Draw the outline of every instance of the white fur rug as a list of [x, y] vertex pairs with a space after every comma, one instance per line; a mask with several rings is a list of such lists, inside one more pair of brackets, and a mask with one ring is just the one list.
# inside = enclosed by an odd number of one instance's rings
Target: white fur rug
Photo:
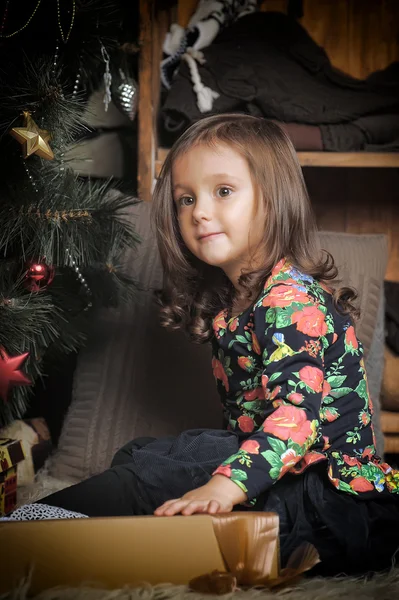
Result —
[[17, 508], [25, 504], [36, 502], [49, 495], [76, 483], [75, 481], [57, 479], [48, 475], [49, 465], [47, 465], [40, 470], [36, 475], [34, 483], [25, 486], [17, 487]]
[[[233, 600], [341, 600], [345, 597], [349, 600], [394, 600], [399, 597], [399, 568], [394, 568], [391, 573], [378, 575], [369, 580], [349, 578], [313, 579], [304, 579], [295, 586], [275, 592], [259, 589], [239, 590], [223, 597]], [[4, 595], [0, 595], [0, 600], [172, 600], [214, 600], [221, 596], [205, 595], [191, 591], [185, 586], [160, 585], [156, 586], [145, 585], [139, 588], [128, 588], [116, 590], [93, 589], [88, 587], [72, 588], [53, 588], [40, 593], [34, 596], [29, 594], [29, 586], [26, 582], [22, 582], [18, 589]]]

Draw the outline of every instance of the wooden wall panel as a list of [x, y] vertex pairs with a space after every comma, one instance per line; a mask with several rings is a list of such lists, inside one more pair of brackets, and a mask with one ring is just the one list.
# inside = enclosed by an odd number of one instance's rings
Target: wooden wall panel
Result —
[[395, 0], [351, 0], [348, 4], [348, 36], [350, 40], [350, 50], [348, 58], [348, 72], [359, 78], [363, 78], [375, 71], [383, 68], [395, 60], [399, 60], [399, 2]]
[[304, 16], [300, 22], [307, 30], [311, 36], [319, 45], [323, 47], [334, 65], [342, 71], [349, 72], [348, 67], [348, 57], [351, 51], [351, 40], [348, 35], [349, 27], [349, 9], [350, 3], [346, 0], [336, 0], [333, 2], [326, 0], [315, 2], [311, 0], [304, 0], [303, 4]]
[[260, 10], [265, 11], [282, 12], [286, 12], [287, 4], [287, 0], [263, 0], [260, 4]]
[[186, 27], [188, 23], [198, 4], [198, 0], [179, 0], [177, 10], [177, 23], [183, 27]]
[[391, 218], [389, 231], [390, 235], [390, 258], [387, 273], [387, 280], [399, 281], [399, 196], [399, 173], [397, 173], [396, 188], [395, 196], [392, 193], [391, 204]]
[[153, 178], [153, 168], [155, 156], [155, 145], [153, 119], [153, 104], [154, 100], [153, 93], [153, 34], [152, 17], [154, 8], [153, 4], [154, 0], [140, 0], [140, 32], [139, 43], [141, 48], [139, 58], [139, 89], [140, 91], [138, 99], [138, 142], [139, 146], [138, 159], [138, 191], [141, 198], [150, 198]]
[[301, 20], [302, 25], [306, 28], [315, 41], [325, 49], [334, 66], [358, 78], [364, 78], [375, 70], [382, 69], [395, 60], [399, 60], [399, 0], [303, 0], [304, 16]]
[[319, 227], [326, 230], [341, 231], [352, 233], [384, 233], [388, 235], [390, 256], [386, 275], [387, 279], [399, 282], [399, 169], [331, 169], [305, 168], [304, 173], [310, 196]]
[[170, 26], [173, 15], [169, 6], [160, 0], [140, 0], [140, 30], [139, 43], [140, 47], [139, 64], [139, 84], [138, 113], [138, 192], [140, 198], [150, 200], [153, 187], [155, 172], [155, 163], [157, 152], [156, 123], [160, 94], [160, 78], [159, 67], [162, 56], [163, 41]]

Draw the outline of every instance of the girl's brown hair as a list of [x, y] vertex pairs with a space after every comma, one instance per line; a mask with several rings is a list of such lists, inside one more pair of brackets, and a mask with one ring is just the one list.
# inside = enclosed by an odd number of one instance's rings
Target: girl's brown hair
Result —
[[[279, 125], [265, 119], [242, 114], [222, 114], [201, 119], [186, 130], [173, 146], [166, 158], [159, 176], [153, 195], [153, 213], [158, 245], [164, 272], [163, 290], [157, 294], [161, 305], [161, 321], [164, 326], [175, 329], [184, 328], [195, 342], [207, 342], [212, 336], [212, 318], [223, 308], [253, 302], [261, 293], [265, 281], [278, 261], [284, 256], [299, 270], [325, 283], [337, 278], [337, 270], [331, 255], [318, 247], [316, 237], [316, 226], [302, 173], [295, 150], [289, 138]], [[260, 269], [243, 272], [239, 281], [242, 291], [237, 292], [222, 270], [199, 261], [186, 247], [180, 234], [172, 187], [172, 169], [175, 159], [200, 143], [213, 147], [222, 144], [234, 149], [247, 160], [254, 183], [259, 192], [259, 198], [265, 202], [267, 217], [264, 226], [264, 263]], [[340, 312], [358, 316], [358, 311], [353, 304], [357, 294], [350, 288], [332, 289], [335, 303]]]

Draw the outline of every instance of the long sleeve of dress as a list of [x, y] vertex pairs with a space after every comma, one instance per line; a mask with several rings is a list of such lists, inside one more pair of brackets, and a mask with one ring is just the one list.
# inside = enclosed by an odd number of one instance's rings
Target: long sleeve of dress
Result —
[[319, 430], [320, 408], [325, 384], [324, 373], [324, 350], [328, 346], [327, 335], [334, 331], [333, 324], [324, 304], [314, 298], [298, 285], [279, 284], [272, 287], [255, 307], [252, 336], [254, 349], [261, 359], [261, 380], [264, 396], [264, 420], [260, 427], [242, 443], [238, 452], [226, 460], [214, 473], [227, 476], [246, 492], [249, 501], [264, 492], [301, 460], [320, 435]]

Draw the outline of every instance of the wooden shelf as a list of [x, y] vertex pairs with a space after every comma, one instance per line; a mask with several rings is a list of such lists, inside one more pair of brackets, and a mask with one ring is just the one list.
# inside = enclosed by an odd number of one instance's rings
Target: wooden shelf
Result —
[[299, 161], [302, 166], [313, 167], [361, 167], [386, 168], [399, 167], [399, 152], [394, 153], [350, 152], [346, 153], [342, 152], [298, 152]]
[[[379, 168], [399, 168], [399, 152], [395, 153], [348, 152], [350, 153], [332, 152], [298, 152], [299, 161], [302, 166], [307, 167], [351, 167], [358, 168], [362, 167]], [[168, 152], [167, 148], [158, 148], [157, 157], [155, 164], [155, 174], [157, 177]]]

